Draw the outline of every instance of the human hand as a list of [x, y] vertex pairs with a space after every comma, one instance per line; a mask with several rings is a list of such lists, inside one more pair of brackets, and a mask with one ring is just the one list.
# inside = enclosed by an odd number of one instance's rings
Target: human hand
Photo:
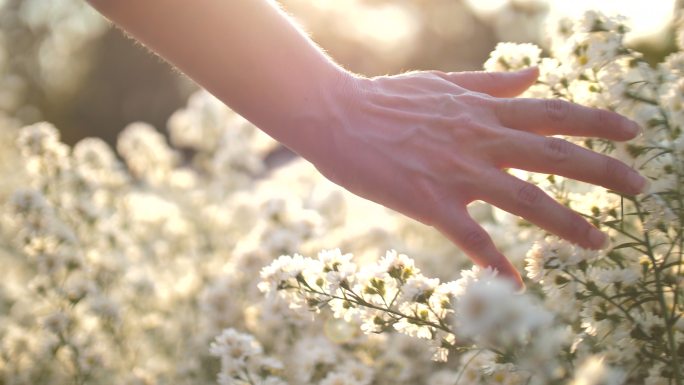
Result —
[[537, 68], [512, 73], [467, 73], [419, 72], [368, 79], [353, 77], [347, 85], [345, 101], [339, 105], [333, 127], [325, 132], [323, 148], [312, 162], [328, 178], [352, 192], [435, 227], [456, 244], [478, 265], [494, 267], [502, 274], [522, 283], [519, 273], [497, 249], [488, 234], [467, 212], [466, 205], [475, 200], [482, 200], [528, 220], [546, 230], [583, 247], [597, 249], [606, 246], [607, 237], [578, 214], [554, 200], [539, 188], [502, 171], [509, 167], [562, 176], [598, 185], [627, 194], [638, 194], [647, 188], [647, 180], [622, 162], [549, 135], [591, 136], [620, 141], [631, 139], [640, 132], [637, 124], [613, 112], [585, 107], [560, 100], [513, 98], [533, 84], [538, 75]]

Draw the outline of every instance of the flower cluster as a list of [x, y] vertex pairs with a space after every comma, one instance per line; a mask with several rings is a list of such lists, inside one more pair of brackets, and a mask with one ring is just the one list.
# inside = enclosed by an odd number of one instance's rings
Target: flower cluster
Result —
[[[369, 259], [379, 250], [392, 246], [420, 250], [429, 241], [436, 251], [425, 261], [427, 268], [437, 271], [453, 254], [453, 247], [426, 228], [349, 194], [321, 177], [309, 163], [299, 160], [273, 168], [265, 160], [277, 144], [205, 92], [198, 93], [168, 121], [173, 148], [161, 134], [148, 124], [134, 123], [122, 131], [115, 151], [100, 139], [86, 139], [70, 147], [61, 142], [57, 129], [46, 122], [15, 129], [9, 120], [3, 124], [3, 158], [0, 218], [0, 259], [4, 267], [0, 284], [0, 383], [165, 383], [176, 382], [215, 383], [218, 371], [222, 382], [244, 382], [246, 373], [256, 382], [318, 383], [337, 384], [352, 378], [359, 384], [413, 383], [433, 371], [429, 349], [415, 346], [408, 338], [363, 335], [334, 320], [309, 321], [277, 300], [265, 300], [257, 287], [260, 269], [278, 255], [347, 244], [354, 245], [357, 255]], [[210, 350], [210, 342], [227, 327], [251, 334], [265, 352], [251, 356], [237, 378], [223, 348], [235, 340], [225, 336]], [[212, 140], [194, 137], [188, 125], [198, 125]], [[361, 223], [361, 213], [376, 212], [377, 223]], [[400, 232], [412, 235], [405, 242], [393, 234]], [[278, 371], [274, 360], [280, 361], [284, 369]], [[217, 355], [225, 367], [218, 368]]]
[[[579, 371], [576, 383], [585, 383], [580, 378], [593, 371], [608, 373], [620, 369], [623, 375], [605, 375], [613, 379], [604, 383], [682, 384], [684, 377], [680, 362], [684, 338], [680, 321], [684, 305], [681, 298], [684, 202], [684, 147], [681, 84], [682, 52], [674, 53], [655, 67], [648, 64], [639, 53], [630, 50], [622, 43], [627, 28], [621, 18], [608, 18], [592, 11], [576, 22], [564, 22], [552, 34], [551, 58], [538, 59], [527, 46], [504, 46], [492, 58], [526, 57], [531, 65], [539, 65], [541, 72], [539, 82], [529, 91], [529, 96], [562, 98], [582, 104], [616, 111], [638, 122], [645, 130], [640, 137], [623, 145], [603, 140], [568, 138], [591, 149], [611, 155], [638, 169], [651, 183], [648, 193], [636, 197], [624, 196], [555, 176], [545, 177], [518, 172], [519, 176], [532, 179], [545, 188], [548, 193], [583, 215], [610, 235], [612, 246], [600, 253], [582, 250], [552, 236], [541, 240], [527, 253], [526, 268], [530, 279], [541, 284], [542, 295], [549, 307], [562, 317], [574, 333], [573, 353], [577, 358], [599, 353], [599, 357]], [[600, 363], [614, 369], [596, 369]]]
[[283, 364], [275, 359], [263, 356], [263, 349], [260, 343], [251, 335], [240, 333], [231, 328], [223, 331], [211, 345], [211, 354], [221, 359], [221, 370], [218, 376], [218, 381], [220, 385], [254, 384], [255, 383], [271, 385], [282, 385], [287, 384], [276, 375], [283, 370]]
[[448, 316], [453, 312], [451, 303], [456, 285], [452, 283], [440, 284], [439, 279], [428, 279], [415, 267], [414, 262], [405, 255], [390, 251], [376, 264], [370, 264], [358, 269], [350, 254], [341, 254], [339, 249], [320, 252], [317, 260], [300, 256], [282, 256], [261, 271], [263, 282], [258, 286], [264, 293], [284, 296], [291, 308], [318, 309], [327, 305], [331, 307], [335, 317], [350, 322], [359, 322], [364, 333], [380, 333], [387, 330], [394, 329], [404, 334], [432, 341], [436, 357], [444, 360], [455, 339], [448, 325]]
[[561, 363], [553, 359], [564, 344], [569, 345], [568, 332], [555, 326], [552, 314], [541, 307], [533, 297], [517, 295], [511, 282], [497, 277], [493, 270], [476, 268], [462, 272], [459, 280], [443, 283], [438, 279], [425, 277], [410, 258], [393, 250], [389, 251], [376, 263], [357, 268], [350, 254], [343, 254], [336, 249], [319, 252], [317, 260], [299, 255], [282, 256], [261, 271], [260, 289], [270, 296], [275, 295], [286, 301], [291, 308], [319, 313], [323, 307], [329, 308], [333, 317], [357, 324], [365, 334], [394, 331], [416, 338], [426, 340], [431, 349], [434, 361], [446, 361], [450, 351], [459, 354], [475, 350], [484, 350], [497, 353], [493, 357], [515, 368], [519, 379], [535, 384], [557, 379]]

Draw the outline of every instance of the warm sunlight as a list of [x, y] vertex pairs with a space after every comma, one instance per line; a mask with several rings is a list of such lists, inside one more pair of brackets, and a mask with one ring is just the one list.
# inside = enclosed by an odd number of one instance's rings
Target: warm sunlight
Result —
[[662, 34], [672, 21], [675, 0], [656, 0], [652, 1], [638, 0], [604, 0], [600, 1], [590, 0], [575, 0], [571, 1], [561, 0], [550, 0], [552, 12], [562, 15], [573, 17], [577, 17], [587, 10], [591, 9], [603, 12], [610, 15], [620, 14], [628, 19], [628, 24], [632, 30], [627, 39], [643, 39], [652, 40]]
[[632, 31], [628, 36], [628, 40], [637, 40], [641, 39], [654, 40], [662, 40], [662, 34], [671, 22], [673, 14], [674, 0], [658, 0], [654, 1], [632, 0], [604, 0], [600, 1], [590, 0], [575, 0], [571, 1], [563, 0], [466, 0], [467, 4], [480, 15], [487, 18], [495, 17], [499, 13], [509, 6], [524, 8], [535, 7], [547, 7], [552, 18], [560, 17], [578, 17], [588, 10], [596, 10], [611, 15], [619, 14], [627, 18]]
[[0, 385], [684, 385], [684, 0], [0, 0]]

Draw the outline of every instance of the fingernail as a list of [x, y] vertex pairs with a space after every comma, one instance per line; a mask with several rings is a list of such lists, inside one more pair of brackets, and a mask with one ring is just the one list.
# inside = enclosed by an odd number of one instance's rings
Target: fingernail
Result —
[[609, 244], [609, 240], [608, 236], [596, 228], [592, 228], [589, 234], [589, 240], [592, 245], [597, 249], [603, 249], [607, 248]]
[[526, 290], [526, 286], [523, 281], [521, 276], [517, 270], [510, 270], [500, 270], [502, 277], [506, 277], [508, 279], [513, 283], [514, 287], [514, 293], [519, 294], [523, 294]]
[[635, 171], [633, 170], [629, 173], [627, 181], [634, 190], [639, 194], [646, 192], [650, 184], [648, 180]]
[[646, 183], [645, 184], [640, 193], [641, 194], [649, 194], [651, 189], [651, 181], [645, 178], [644, 178]]
[[513, 293], [521, 295], [525, 293], [527, 288], [525, 284], [521, 281], [520, 282], [516, 282], [516, 291]]
[[496, 267], [493, 265], [489, 265], [493, 268], [498, 272], [499, 276], [505, 278], [509, 280], [513, 283], [515, 291], [521, 293], [525, 291], [526, 289], [521, 276], [517, 269], [512, 266], [508, 260], [504, 260]]
[[643, 130], [640, 125], [639, 125], [635, 122], [628, 120], [624, 120], [622, 124], [622, 127], [624, 131], [625, 131], [633, 137], [635, 137], [640, 136], [643, 132]]

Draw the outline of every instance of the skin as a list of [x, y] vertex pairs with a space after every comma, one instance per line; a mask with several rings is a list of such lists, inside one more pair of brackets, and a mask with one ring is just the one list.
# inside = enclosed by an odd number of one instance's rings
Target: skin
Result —
[[624, 163], [548, 135], [590, 136], [625, 142], [641, 131], [635, 123], [615, 113], [556, 100], [513, 98], [534, 83], [539, 73], [535, 68], [513, 73], [419, 71], [399, 75], [368, 78], [350, 73], [333, 62], [270, 0], [89, 0], [92, 5], [121, 28], [176, 67], [264, 131], [312, 163], [323, 175], [354, 193], [433, 226], [461, 248], [476, 264], [493, 267], [522, 286], [519, 273], [494, 245], [486, 231], [467, 214], [466, 205], [478, 199], [525, 218], [545, 230], [586, 248], [598, 249], [607, 245], [607, 237], [576, 213], [552, 199], [539, 188], [503, 172], [509, 167], [564, 176], [605, 187], [626, 194], [637, 194], [647, 189], [648, 181]]

